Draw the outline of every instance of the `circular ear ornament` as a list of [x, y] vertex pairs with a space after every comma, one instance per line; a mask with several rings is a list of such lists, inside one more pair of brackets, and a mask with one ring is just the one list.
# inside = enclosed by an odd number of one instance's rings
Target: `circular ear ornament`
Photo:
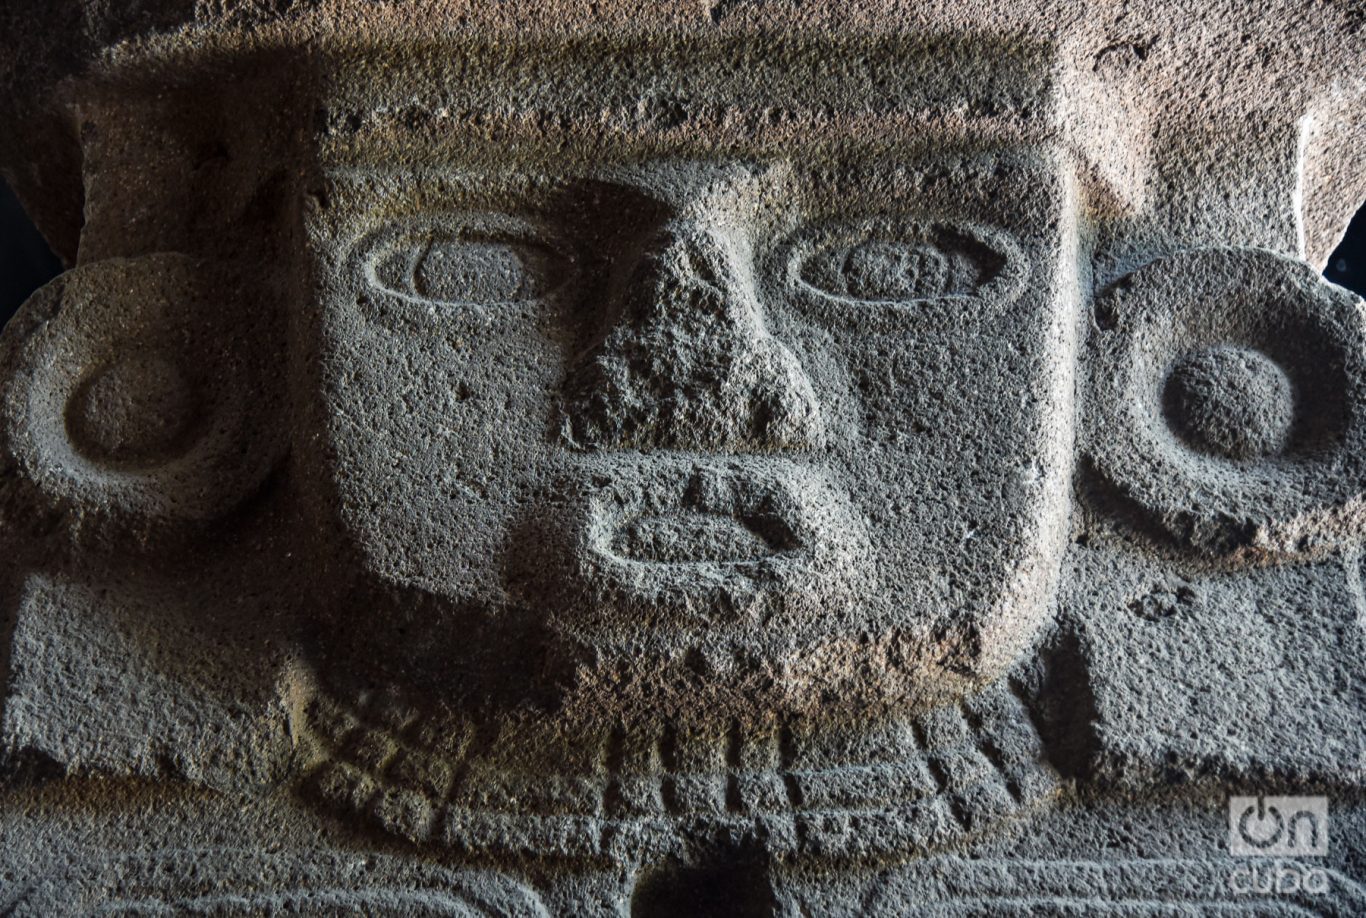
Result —
[[279, 374], [281, 343], [262, 304], [241, 302], [240, 288], [223, 282], [211, 264], [182, 255], [160, 254], [133, 259], [111, 259], [73, 269], [35, 293], [5, 334], [0, 365], [10, 370], [0, 411], [6, 447], [24, 480], [66, 519], [75, 536], [115, 537], [121, 546], [187, 530], [219, 519], [253, 493], [280, 460], [283, 444], [272, 428], [269, 374]]
[[1314, 555], [1355, 539], [1366, 524], [1366, 304], [1349, 292], [1324, 281], [1307, 264], [1260, 249], [1221, 249], [1181, 253], [1149, 264], [1115, 285], [1097, 303], [1098, 328], [1093, 344], [1088, 450], [1095, 467], [1110, 484], [1175, 539], [1207, 554], [1272, 558]]

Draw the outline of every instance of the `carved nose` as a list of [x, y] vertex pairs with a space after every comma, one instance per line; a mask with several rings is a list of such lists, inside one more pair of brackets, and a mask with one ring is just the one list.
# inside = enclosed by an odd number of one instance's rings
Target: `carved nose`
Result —
[[811, 384], [795, 355], [766, 329], [747, 245], [732, 231], [690, 223], [672, 229], [654, 249], [638, 261], [622, 291], [618, 320], [572, 382], [568, 423], [572, 437], [581, 446], [624, 449], [690, 449], [724, 451], [764, 451], [815, 448], [824, 441], [824, 424]]

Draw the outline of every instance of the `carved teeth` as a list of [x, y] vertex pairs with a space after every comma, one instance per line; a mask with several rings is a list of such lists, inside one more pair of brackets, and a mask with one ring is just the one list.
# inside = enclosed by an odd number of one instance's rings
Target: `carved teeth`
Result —
[[779, 549], [767, 541], [748, 520], [726, 514], [683, 511], [678, 513], [643, 516], [626, 521], [620, 526], [612, 543], [613, 551], [620, 556], [634, 560], [661, 563], [718, 562], [740, 562], [753, 561]]
[[828, 619], [828, 611], [868, 589], [871, 570], [865, 532], [845, 497], [830, 486], [821, 470], [789, 460], [765, 457], [649, 457], [619, 453], [594, 463], [583, 479], [591, 482], [570, 525], [565, 581], [555, 586], [561, 596], [574, 597], [556, 617], [571, 633], [628, 641], [686, 635], [695, 627], [728, 624], [757, 639], [778, 630], [789, 637]]
[[[665, 564], [754, 562], [771, 555], [800, 548], [801, 541], [794, 531], [799, 514], [791, 499], [774, 499], [774, 488], [746, 476], [717, 474], [714, 469], [695, 469], [675, 506], [656, 507], [618, 519], [608, 549], [621, 559], [649, 563]], [[775, 512], [776, 507], [787, 505], [788, 513]]]
[[797, 552], [820, 533], [810, 532], [804, 502], [783, 475], [775, 476], [747, 463], [731, 468], [699, 465], [686, 474], [675, 475], [673, 485], [642, 492], [620, 478], [611, 481], [599, 494], [588, 524], [596, 530], [591, 549], [624, 561], [666, 565], [711, 563], [738, 564], [757, 561], [777, 554]]

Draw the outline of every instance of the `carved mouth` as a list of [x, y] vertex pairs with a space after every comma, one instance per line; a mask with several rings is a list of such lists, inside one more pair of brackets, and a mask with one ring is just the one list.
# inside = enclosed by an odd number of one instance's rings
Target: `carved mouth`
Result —
[[768, 537], [762, 530], [764, 521], [743, 519], [721, 514], [684, 511], [678, 513], [643, 516], [627, 521], [620, 526], [612, 541], [612, 550], [621, 557], [639, 561], [666, 563], [742, 562], [758, 560], [783, 548], [779, 540]]
[[586, 601], [579, 614], [628, 629], [647, 622], [656, 625], [781, 618], [804, 619], [837, 599], [868, 571], [865, 532], [819, 471], [787, 461], [761, 457], [686, 459], [619, 455], [595, 468], [580, 523], [574, 569]]
[[803, 544], [796, 531], [799, 513], [793, 502], [771, 483], [700, 468], [693, 470], [680, 494], [676, 489], [646, 496], [648, 505], [635, 514], [608, 514], [608, 519], [599, 519], [611, 533], [604, 547], [619, 559], [645, 564], [688, 565], [757, 563], [778, 553], [798, 550]]

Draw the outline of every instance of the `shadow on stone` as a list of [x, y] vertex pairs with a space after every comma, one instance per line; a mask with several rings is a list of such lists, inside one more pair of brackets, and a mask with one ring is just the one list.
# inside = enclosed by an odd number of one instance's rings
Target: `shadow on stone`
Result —
[[768, 918], [777, 914], [777, 903], [766, 871], [762, 865], [748, 860], [696, 865], [660, 865], [643, 873], [633, 895], [630, 914], [634, 918], [683, 918], [687, 916], [715, 916], [719, 918]]

